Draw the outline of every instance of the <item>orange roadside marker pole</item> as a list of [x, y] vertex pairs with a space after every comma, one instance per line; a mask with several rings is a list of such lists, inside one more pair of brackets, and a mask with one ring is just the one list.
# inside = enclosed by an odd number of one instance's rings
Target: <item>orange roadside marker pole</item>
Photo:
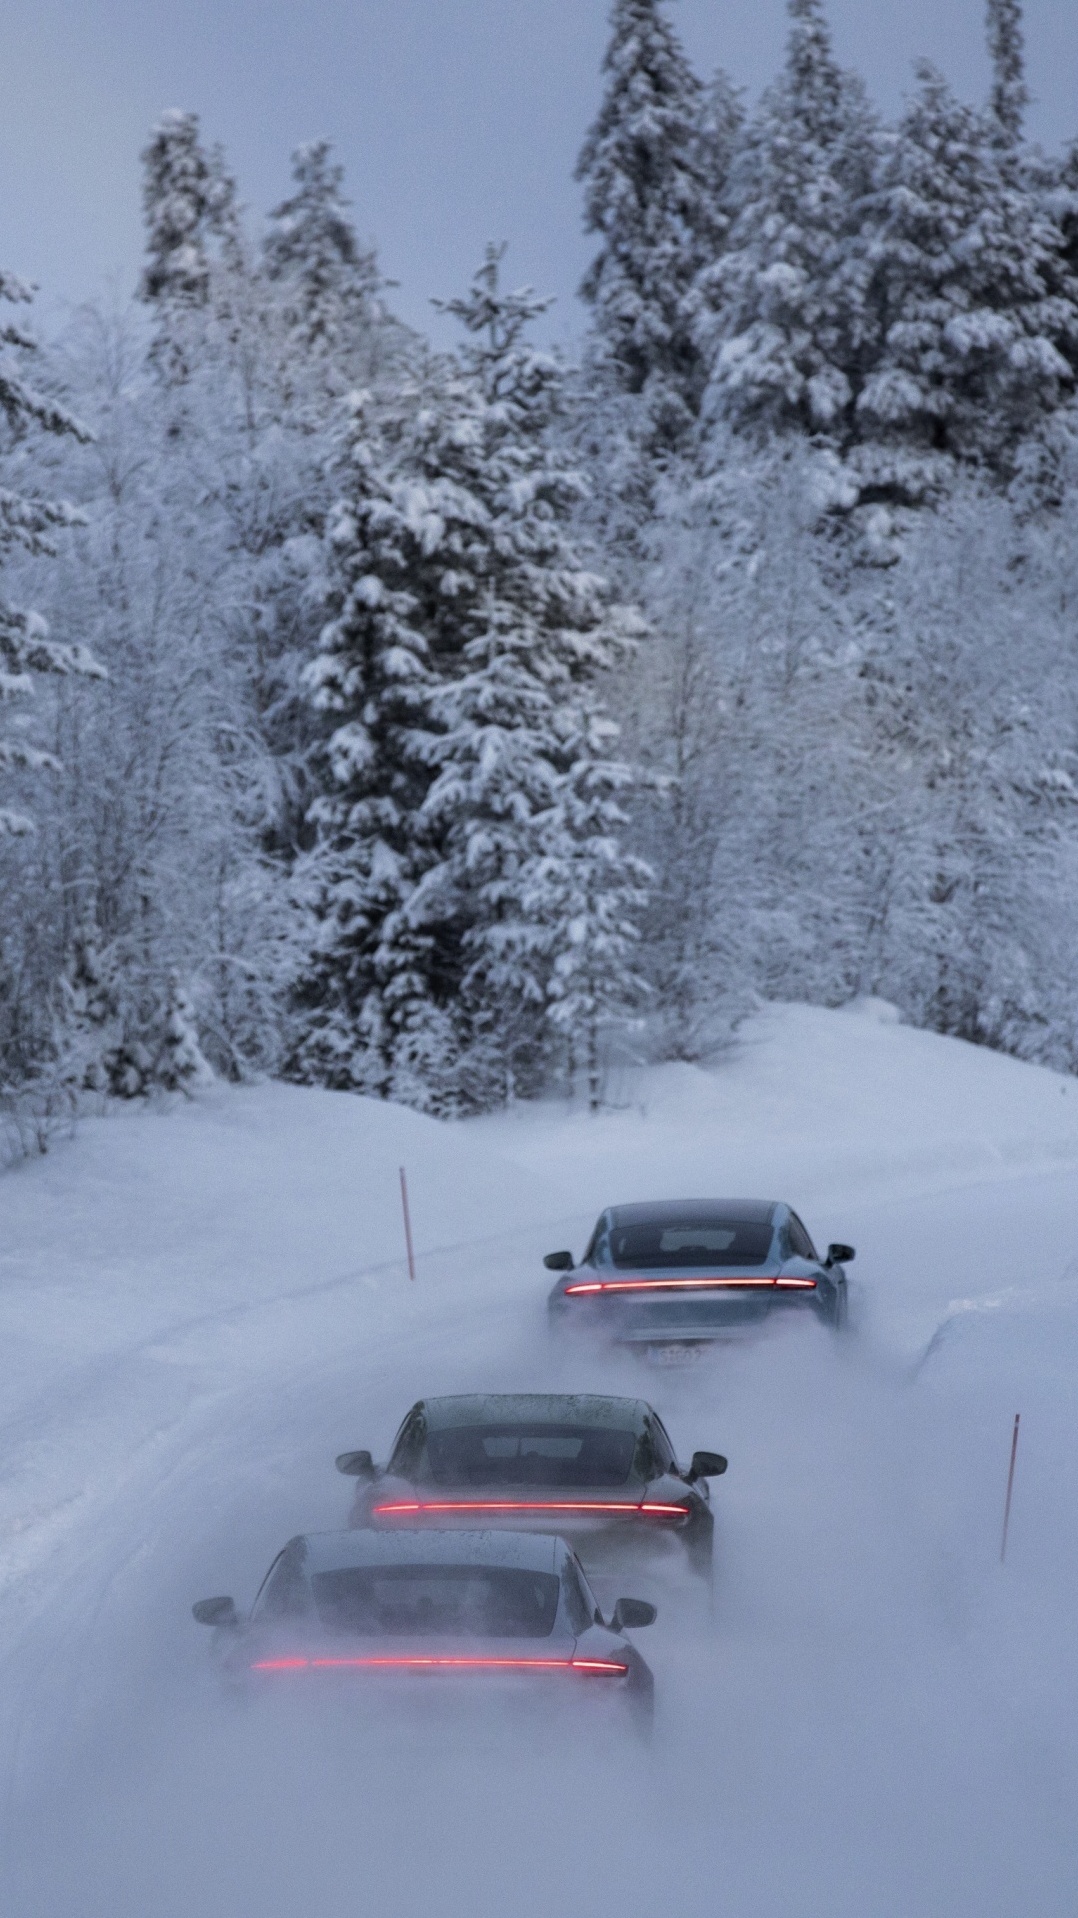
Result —
[[416, 1277], [415, 1264], [408, 1195], [407, 1181], [405, 1168], [401, 1166], [400, 1171], [400, 1180], [403, 1216], [407, 1256], [410, 1279], [414, 1282]]
[[1005, 1561], [1011, 1508], [1020, 1420], [1020, 1414], [1016, 1413], [1014, 1421], [1005, 1504], [1000, 1559], [1001, 1566]]

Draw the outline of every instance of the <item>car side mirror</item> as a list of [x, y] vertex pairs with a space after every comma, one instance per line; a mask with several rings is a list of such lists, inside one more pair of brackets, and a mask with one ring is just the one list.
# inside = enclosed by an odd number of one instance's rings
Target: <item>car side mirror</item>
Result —
[[693, 1455], [688, 1476], [690, 1483], [702, 1478], [709, 1478], [723, 1475], [728, 1467], [728, 1460], [722, 1455], [708, 1451], [696, 1451]]
[[827, 1267], [837, 1264], [845, 1264], [853, 1261], [856, 1255], [855, 1248], [849, 1245], [840, 1243], [833, 1243], [828, 1246], [826, 1262]]
[[192, 1607], [193, 1616], [197, 1622], [205, 1626], [222, 1627], [237, 1626], [240, 1622], [234, 1601], [231, 1596], [219, 1596], [196, 1602]]
[[336, 1469], [344, 1475], [359, 1478], [374, 1478], [376, 1470], [370, 1450], [357, 1450], [343, 1453], [336, 1458]]
[[569, 1271], [575, 1269], [572, 1253], [567, 1250], [552, 1252], [544, 1257], [543, 1263], [546, 1268], [555, 1271]]
[[628, 1629], [647, 1627], [656, 1621], [657, 1609], [653, 1604], [633, 1598], [620, 1598], [616, 1603], [609, 1627], [616, 1632]]

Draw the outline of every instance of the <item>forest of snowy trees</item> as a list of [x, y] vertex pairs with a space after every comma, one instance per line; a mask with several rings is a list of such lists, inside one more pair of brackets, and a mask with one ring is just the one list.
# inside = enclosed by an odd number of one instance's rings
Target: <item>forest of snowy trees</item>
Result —
[[1025, 141], [1021, 0], [987, 0], [991, 97], [971, 106], [923, 64], [898, 124], [886, 124], [833, 53], [822, 0], [790, 0], [787, 62], [754, 109], [724, 72], [705, 82], [686, 61], [667, 0], [614, 0], [600, 109], [577, 164], [594, 257], [582, 289], [589, 323], [575, 363], [535, 342], [546, 302], [514, 283], [497, 245], [443, 310], [459, 325], [458, 349], [441, 353], [399, 321], [326, 142], [295, 152], [292, 193], [256, 234], [223, 156], [189, 112], [165, 112], [143, 152], [146, 265], [131, 308], [86, 306], [56, 340], [32, 332], [31, 288], [0, 273], [0, 1100], [25, 1144], [83, 1101], [266, 1073], [460, 1114], [572, 1084], [598, 1105], [611, 1057], [709, 1057], [759, 999], [886, 997], [914, 1022], [1078, 1072], [1078, 145], [1049, 157]]

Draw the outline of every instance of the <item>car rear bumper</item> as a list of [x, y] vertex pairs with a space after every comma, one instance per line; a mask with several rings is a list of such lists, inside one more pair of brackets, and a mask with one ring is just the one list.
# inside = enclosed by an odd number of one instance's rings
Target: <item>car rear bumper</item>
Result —
[[735, 1295], [711, 1300], [635, 1302], [631, 1304], [612, 1299], [551, 1301], [551, 1318], [560, 1330], [578, 1330], [617, 1344], [640, 1346], [681, 1343], [696, 1344], [750, 1338], [768, 1326], [787, 1322], [791, 1313], [826, 1321], [834, 1316], [834, 1296], [820, 1291], [802, 1293]]
[[493, 1510], [490, 1504], [476, 1503], [457, 1510], [434, 1501], [420, 1508], [402, 1501], [397, 1509], [371, 1510], [367, 1523], [374, 1529], [389, 1531], [399, 1528], [473, 1531], [477, 1528], [556, 1534], [565, 1537], [668, 1535], [689, 1529], [697, 1515], [695, 1509], [661, 1501], [612, 1504], [605, 1509], [583, 1503], [574, 1510], [564, 1505], [512, 1503]]

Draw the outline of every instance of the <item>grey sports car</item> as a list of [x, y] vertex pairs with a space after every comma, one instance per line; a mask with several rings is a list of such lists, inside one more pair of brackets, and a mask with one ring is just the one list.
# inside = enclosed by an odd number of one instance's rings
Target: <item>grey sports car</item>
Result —
[[616, 1206], [601, 1214], [579, 1267], [568, 1250], [547, 1255], [545, 1265], [560, 1275], [547, 1301], [554, 1326], [598, 1332], [620, 1343], [654, 1346], [701, 1343], [749, 1333], [779, 1314], [806, 1311], [833, 1328], [843, 1326], [848, 1309], [845, 1265], [855, 1257], [853, 1246], [832, 1243], [822, 1260], [798, 1215], [785, 1203], [757, 1200], [688, 1200]]
[[655, 1607], [641, 1600], [620, 1599], [606, 1621], [572, 1549], [559, 1536], [489, 1532], [351, 1531], [294, 1537], [274, 1559], [248, 1616], [242, 1618], [231, 1596], [202, 1600], [192, 1607], [197, 1622], [214, 1628], [224, 1676], [234, 1687], [311, 1690], [357, 1683], [369, 1702], [433, 1681], [459, 1700], [477, 1685], [504, 1696], [534, 1695], [534, 1687], [581, 1686], [579, 1695], [594, 1702], [603, 1697], [628, 1710], [639, 1728], [645, 1728], [652, 1709], [653, 1681], [650, 1669], [625, 1634], [654, 1621]]
[[726, 1472], [727, 1459], [712, 1452], [697, 1452], [683, 1469], [659, 1415], [643, 1400], [596, 1395], [489, 1394], [425, 1399], [412, 1406], [396, 1437], [388, 1463], [379, 1469], [368, 1450], [344, 1453], [336, 1460], [338, 1470], [359, 1480], [349, 1523], [391, 1532], [417, 1527], [444, 1530], [495, 1525], [515, 1530], [558, 1531], [572, 1538], [591, 1569], [606, 1569], [652, 1542], [662, 1551], [675, 1539], [699, 1570], [710, 1565], [714, 1529], [707, 1479]]

